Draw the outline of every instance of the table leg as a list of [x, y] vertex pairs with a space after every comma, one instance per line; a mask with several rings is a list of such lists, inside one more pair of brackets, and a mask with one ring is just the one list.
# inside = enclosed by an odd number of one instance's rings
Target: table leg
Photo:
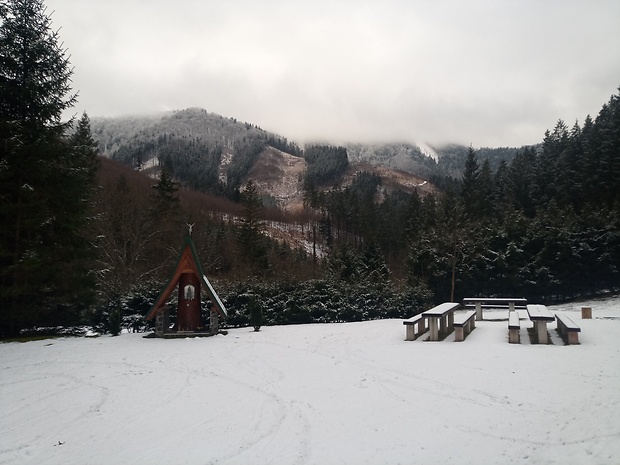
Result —
[[454, 326], [454, 311], [450, 311], [448, 314], [448, 327], [451, 332]]
[[437, 341], [439, 340], [438, 333], [438, 318], [436, 317], [432, 317], [428, 319], [430, 320], [429, 324], [430, 328], [430, 340], [433, 341]]
[[481, 302], [476, 302], [476, 320], [480, 321], [481, 319], [482, 321], [482, 311]]
[[547, 344], [548, 340], [547, 331], [547, 325], [545, 321], [536, 321], [536, 330], [539, 344]]
[[509, 302], [509, 313], [515, 310], [515, 303], [513, 302]]

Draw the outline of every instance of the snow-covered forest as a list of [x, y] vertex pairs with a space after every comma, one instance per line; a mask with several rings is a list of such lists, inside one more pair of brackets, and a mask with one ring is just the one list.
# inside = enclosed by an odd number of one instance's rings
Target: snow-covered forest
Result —
[[[521, 295], [535, 302], [558, 302], [612, 292], [620, 287], [620, 94], [612, 95], [595, 116], [569, 126], [560, 120], [536, 145], [519, 149], [447, 149], [426, 157], [420, 150], [396, 144], [375, 149], [318, 145], [303, 147], [253, 125], [192, 108], [148, 121], [131, 119], [130, 124], [100, 123], [94, 132], [88, 114], [72, 122], [62, 122], [62, 115], [76, 103], [71, 86], [72, 68], [40, 0], [7, 3], [1, 10], [2, 80], [0, 191], [0, 336], [12, 336], [38, 328], [89, 326], [102, 333], [117, 332], [123, 323], [144, 317], [170, 273], [188, 223], [195, 225], [193, 239], [206, 271], [230, 310], [229, 326], [249, 324], [248, 295], [260, 302], [267, 324], [356, 321], [409, 316], [435, 303], [476, 295]], [[257, 189], [250, 173], [266, 149], [304, 158], [307, 172], [294, 174], [303, 190], [303, 205], [293, 212], [280, 209]], [[411, 189], [388, 187], [378, 173], [361, 169], [343, 179], [351, 161], [381, 157], [414, 160], [408, 168], [427, 170], [447, 159], [445, 174], [438, 170]], [[121, 144], [125, 138], [149, 143]]]

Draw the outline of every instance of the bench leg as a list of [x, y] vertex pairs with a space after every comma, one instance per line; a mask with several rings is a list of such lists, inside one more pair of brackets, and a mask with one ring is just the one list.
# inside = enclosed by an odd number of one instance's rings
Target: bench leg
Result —
[[425, 321], [427, 321], [423, 318], [419, 321], [418, 326], [419, 330], [418, 331], [420, 335], [426, 331], [426, 325]]
[[476, 320], [482, 320], [482, 309], [481, 304], [480, 302], [476, 302]]
[[460, 342], [464, 341], [464, 327], [456, 327], [455, 330], [455, 342]]
[[568, 344], [570, 345], [575, 344], [579, 344], [579, 332], [575, 331], [569, 331], [568, 334]]
[[509, 329], [509, 343], [519, 343], [519, 330], [515, 328], [513, 329]]
[[415, 340], [415, 326], [413, 325], [406, 325], [406, 341], [411, 341]]

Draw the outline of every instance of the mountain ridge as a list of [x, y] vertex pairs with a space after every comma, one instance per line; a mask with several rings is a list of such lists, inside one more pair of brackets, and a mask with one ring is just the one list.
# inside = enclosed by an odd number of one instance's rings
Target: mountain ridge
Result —
[[[91, 118], [92, 137], [99, 143], [100, 154], [141, 170], [148, 170], [154, 176], [165, 162], [173, 167], [174, 177], [189, 187], [200, 190], [212, 189], [219, 182], [219, 190], [231, 192], [252, 178], [265, 199], [282, 208], [299, 208], [303, 189], [302, 180], [306, 166], [300, 146], [280, 135], [266, 131], [258, 126], [247, 122], [242, 122], [199, 108], [193, 107], [188, 109], [149, 115], [112, 118]], [[461, 176], [468, 147], [450, 144], [444, 148], [405, 143], [373, 144], [352, 143], [344, 145], [350, 165], [344, 178], [336, 184], [347, 186], [356, 172], [365, 171], [381, 176], [383, 189], [399, 189], [409, 192], [416, 190], [423, 194], [434, 191], [433, 178]], [[501, 151], [502, 159], [509, 161], [519, 149], [507, 148], [503, 149], [485, 149], [489, 159]]]

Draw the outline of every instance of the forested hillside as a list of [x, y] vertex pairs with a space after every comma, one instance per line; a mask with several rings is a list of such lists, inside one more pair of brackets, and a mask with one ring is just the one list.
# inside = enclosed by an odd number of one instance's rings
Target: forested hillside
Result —
[[[102, 331], [119, 332], [122, 319], [143, 317], [169, 274], [187, 225], [193, 224], [194, 242], [205, 269], [229, 309], [231, 326], [249, 324], [250, 308], [260, 304], [269, 323], [328, 322], [410, 316], [432, 302], [457, 301], [468, 295], [520, 295], [539, 303], [616, 291], [620, 285], [620, 97], [614, 94], [596, 116], [570, 126], [560, 120], [537, 145], [518, 149], [463, 149], [459, 147], [436, 149], [437, 161], [413, 146], [395, 144], [368, 148], [309, 145], [303, 148], [255, 126], [193, 108], [153, 118], [91, 119], [85, 114], [77, 121], [61, 122], [62, 114], [76, 103], [70, 87], [72, 70], [52, 31], [42, 0], [8, 3], [0, 11], [0, 102], [0, 320], [0, 335], [13, 335], [32, 327], [88, 324]], [[286, 162], [288, 156], [299, 160], [291, 171], [303, 189], [301, 207], [293, 212], [266, 206], [255, 182], [248, 176], [257, 165], [269, 171], [269, 162]], [[379, 162], [396, 167], [400, 162], [419, 173], [401, 186], [371, 167]]]
[[[417, 152], [420, 159], [430, 167], [410, 176], [390, 170], [391, 163], [381, 164], [382, 158], [375, 158], [369, 165], [359, 158], [350, 164], [351, 148], [307, 143], [303, 150], [283, 137], [266, 132], [249, 123], [243, 123], [198, 109], [189, 109], [155, 117], [132, 117], [107, 119], [95, 118], [92, 123], [93, 136], [98, 142], [103, 155], [156, 177], [162, 169], [183, 186], [238, 201], [244, 183], [250, 179], [254, 181], [266, 206], [296, 209], [302, 199], [302, 189], [327, 188], [339, 184], [349, 184], [354, 173], [360, 170], [371, 171], [386, 179], [386, 188], [402, 188], [407, 191], [422, 183], [419, 179], [428, 179], [424, 174], [437, 176], [437, 165], [432, 159]], [[413, 174], [417, 165], [408, 166]], [[392, 150], [386, 145], [385, 152], [392, 154]], [[290, 157], [297, 157], [297, 162], [290, 161]], [[298, 170], [303, 164], [303, 173]]]
[[[351, 144], [339, 147], [322, 144], [308, 144], [303, 148], [281, 136], [267, 132], [249, 123], [244, 123], [199, 109], [193, 108], [155, 116], [112, 118], [93, 118], [92, 125], [93, 136], [98, 142], [103, 155], [138, 169], [145, 169], [166, 164], [172, 175], [187, 186], [199, 190], [234, 197], [237, 189], [243, 184], [261, 152], [269, 146], [304, 159], [309, 163], [304, 180], [315, 186], [338, 181], [349, 163], [359, 163], [407, 172], [428, 181], [449, 177], [458, 179], [462, 176], [468, 148], [460, 145], [449, 145], [432, 148], [437, 160], [413, 144], [391, 144], [373, 145]], [[481, 162], [488, 158], [492, 169], [496, 170], [502, 162], [511, 162], [518, 148], [482, 148], [477, 152]]]
[[[436, 148], [438, 156], [438, 166], [440, 171], [440, 175], [460, 179], [465, 171], [465, 165], [468, 151], [468, 147], [452, 144]], [[483, 147], [476, 150], [477, 159], [481, 165], [488, 159], [491, 170], [497, 171], [502, 164], [507, 164], [511, 163], [515, 156], [520, 151], [530, 147], [522, 147], [521, 149], [510, 147], [493, 148]]]
[[[193, 189], [230, 196], [234, 196], [260, 154], [268, 145], [295, 155], [301, 155], [299, 147], [283, 138], [265, 131], [249, 123], [241, 123], [232, 118], [227, 118], [194, 108], [157, 116], [117, 118], [94, 118], [92, 124], [93, 137], [98, 141], [101, 154], [138, 169], [165, 165], [171, 175]], [[222, 157], [226, 157], [224, 173], [220, 172]]]

